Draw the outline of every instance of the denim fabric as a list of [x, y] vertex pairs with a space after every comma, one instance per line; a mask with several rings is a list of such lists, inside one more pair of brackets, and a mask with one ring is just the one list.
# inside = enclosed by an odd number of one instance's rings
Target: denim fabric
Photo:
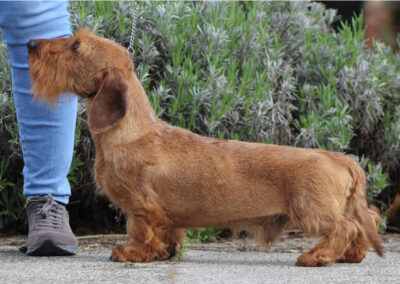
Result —
[[4, 43], [6, 43], [10, 58], [10, 63], [12, 74], [12, 85], [22, 147], [24, 163], [24, 195], [29, 196], [44, 194], [52, 194], [55, 200], [67, 204], [71, 191], [67, 176], [72, 160], [77, 109], [77, 97], [70, 95], [64, 94], [58, 102], [51, 106], [35, 101], [31, 92], [31, 86], [26, 45], [29, 40], [35, 38], [43, 38], [66, 37], [71, 35], [69, 16], [67, 9], [68, 2], [33, 1], [25, 2], [0, 2], [0, 26]]

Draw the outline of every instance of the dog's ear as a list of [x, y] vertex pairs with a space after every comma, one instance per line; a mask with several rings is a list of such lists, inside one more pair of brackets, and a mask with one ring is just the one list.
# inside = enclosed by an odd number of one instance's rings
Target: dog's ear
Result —
[[101, 132], [106, 130], [110, 127], [114, 125], [125, 116], [127, 108], [127, 91], [128, 87], [125, 81], [119, 72], [113, 71], [106, 75], [99, 90], [88, 109], [88, 124], [91, 129]]

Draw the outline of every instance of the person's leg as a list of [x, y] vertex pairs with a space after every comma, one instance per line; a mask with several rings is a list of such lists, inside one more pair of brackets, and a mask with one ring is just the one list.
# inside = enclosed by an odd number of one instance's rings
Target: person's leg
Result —
[[71, 191], [67, 177], [73, 154], [74, 137], [77, 109], [77, 100], [75, 96], [65, 95], [52, 106], [35, 101], [31, 92], [31, 86], [27, 56], [27, 42], [33, 38], [44, 38], [65, 37], [71, 35], [70, 28], [69, 15], [66, 2], [0, 2], [0, 25], [4, 41], [7, 45], [10, 59], [13, 93], [17, 115], [24, 162], [24, 193], [28, 198], [28, 207], [27, 211], [29, 227], [28, 242], [28, 255], [54, 255], [75, 254], [77, 245], [77, 241], [69, 226], [68, 214], [64, 206], [57, 204], [54, 200], [67, 205]]
[[52, 194], [55, 200], [67, 204], [70, 194], [70, 187], [67, 177], [72, 158], [77, 108], [77, 97], [70, 95], [66, 95], [52, 107], [37, 101], [33, 101], [27, 57], [27, 42], [33, 38], [46, 38], [63, 37], [71, 35], [70, 28], [69, 15], [66, 9], [67, 2], [0, 2], [0, 22], [3, 38], [8, 48], [12, 73], [13, 91], [18, 121], [24, 161], [24, 195], [29, 196], [44, 194]]

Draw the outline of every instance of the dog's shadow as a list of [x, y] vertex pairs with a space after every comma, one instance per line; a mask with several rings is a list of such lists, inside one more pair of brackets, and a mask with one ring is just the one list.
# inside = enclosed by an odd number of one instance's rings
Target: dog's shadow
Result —
[[298, 255], [294, 255], [289, 259], [285, 258], [283, 259], [279, 259], [275, 257], [271, 257], [268, 253], [258, 253], [249, 257], [248, 253], [245, 257], [239, 253], [234, 253], [234, 255], [229, 254], [222, 252], [209, 252], [210, 254], [204, 251], [197, 251], [193, 253], [195, 251], [190, 251], [180, 258], [176, 259], [172, 259], [172, 261], [179, 263], [205, 264], [222, 265], [226, 265], [241, 266], [245, 265], [252, 266], [288, 266], [292, 267], [296, 262]]

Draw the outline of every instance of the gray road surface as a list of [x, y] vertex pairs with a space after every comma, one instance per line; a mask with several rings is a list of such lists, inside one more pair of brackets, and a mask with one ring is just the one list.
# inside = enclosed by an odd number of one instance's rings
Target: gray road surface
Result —
[[370, 252], [361, 264], [336, 264], [330, 267], [310, 268], [296, 267], [295, 263], [299, 253], [277, 253], [229, 251], [215, 251], [204, 249], [194, 249], [188, 248], [182, 259], [172, 261], [156, 262], [144, 264], [114, 263], [109, 261], [110, 249], [102, 247], [91, 247], [80, 249], [77, 256], [69, 257], [29, 257], [17, 251], [17, 246], [0, 246], [0, 283], [400, 283], [400, 253], [395, 251], [387, 252], [384, 259], [380, 258], [374, 253]]

